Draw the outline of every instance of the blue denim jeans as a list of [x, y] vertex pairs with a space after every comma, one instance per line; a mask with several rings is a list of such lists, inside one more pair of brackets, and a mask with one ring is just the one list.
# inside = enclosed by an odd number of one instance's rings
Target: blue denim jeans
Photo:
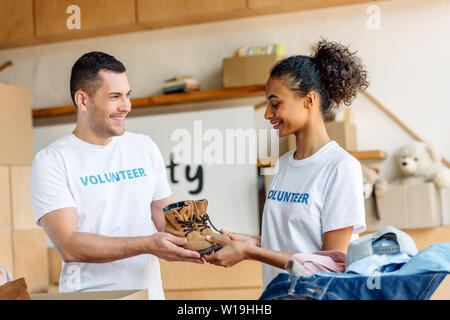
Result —
[[315, 274], [309, 277], [298, 277], [285, 273], [281, 273], [270, 282], [262, 294], [259, 300], [373, 300], [426, 300], [430, 298], [433, 293], [448, 273], [446, 272], [431, 272], [422, 274], [408, 275], [385, 275], [381, 274], [369, 277], [360, 275], [355, 275], [343, 277], [328, 275]]

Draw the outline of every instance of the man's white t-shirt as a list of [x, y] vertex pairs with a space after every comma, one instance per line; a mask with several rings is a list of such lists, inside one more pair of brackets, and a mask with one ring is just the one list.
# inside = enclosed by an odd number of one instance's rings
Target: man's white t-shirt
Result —
[[[311, 253], [322, 250], [322, 237], [326, 232], [347, 227], [353, 226], [353, 239], [365, 230], [365, 215], [363, 193], [363, 182], [361, 165], [356, 159], [338, 145], [334, 140], [325, 145], [310, 157], [300, 160], [293, 160], [295, 150], [288, 152], [282, 156], [276, 164], [275, 173], [271, 181], [263, 212], [261, 247], [278, 251], [294, 253]], [[264, 288], [268, 285], [273, 278], [281, 272], [287, 272], [286, 270], [262, 264]]]
[[[37, 225], [42, 216], [55, 210], [67, 207], [75, 207], [78, 214], [77, 231], [113, 237], [130, 237], [151, 235], [157, 231], [151, 217], [150, 205], [152, 201], [167, 197], [172, 194], [167, 179], [164, 161], [159, 149], [150, 137], [142, 134], [126, 132], [121, 136], [115, 136], [107, 146], [94, 145], [79, 139], [73, 134], [68, 134], [37, 153], [33, 162], [31, 176], [31, 192], [33, 208]], [[158, 258], [149, 254], [145, 254], [107, 263], [63, 263], [59, 288], [60, 292], [108, 290], [149, 289], [149, 299], [164, 299]]]

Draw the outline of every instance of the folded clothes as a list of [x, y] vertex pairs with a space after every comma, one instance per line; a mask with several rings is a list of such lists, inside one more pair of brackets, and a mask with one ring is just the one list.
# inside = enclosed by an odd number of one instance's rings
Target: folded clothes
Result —
[[[325, 251], [308, 254], [294, 254], [285, 266], [289, 274], [282, 272], [268, 284], [260, 299], [309, 299], [324, 300], [347, 299], [370, 300], [374, 299], [427, 300], [450, 272], [450, 242], [436, 243], [418, 252], [413, 240], [400, 230], [390, 227], [385, 227], [376, 233], [368, 235], [350, 244], [347, 255], [341, 252]], [[346, 262], [345, 273], [343, 263]]]
[[346, 273], [353, 273], [362, 275], [369, 276], [376, 273], [385, 273], [394, 271], [399, 269], [413, 257], [406, 253], [396, 253], [398, 254], [382, 255], [375, 255], [366, 257], [356, 261], [346, 268]]
[[6, 283], [7, 282], [6, 275], [0, 268], [0, 286]]
[[12, 277], [9, 271], [4, 267], [0, 266], [0, 286], [12, 280]]
[[[401, 230], [390, 226], [387, 226], [374, 233], [368, 234], [351, 242], [348, 247], [346, 261], [346, 269], [355, 271], [356, 273], [367, 274], [369, 269], [378, 271], [383, 268], [393, 270], [401, 266], [401, 264], [407, 262], [409, 258], [415, 255], [418, 251], [413, 239], [406, 233]], [[398, 265], [387, 268], [384, 267], [391, 264]], [[354, 266], [356, 263], [357, 267]]]
[[260, 298], [262, 300], [428, 300], [440, 284], [447, 274], [446, 272], [435, 272], [406, 275], [396, 275], [388, 274], [377, 277], [370, 277], [354, 274], [347, 278], [339, 276], [349, 274], [333, 273], [317, 273], [309, 277], [298, 277], [285, 273], [281, 273], [272, 280], [263, 292]]
[[296, 276], [300, 276], [307, 277], [317, 272], [338, 272], [340, 273], [345, 271], [345, 266], [346, 254], [343, 252], [335, 250], [328, 250], [326, 251], [320, 251], [309, 254], [301, 253], [294, 254], [286, 263], [285, 268], [289, 273]]

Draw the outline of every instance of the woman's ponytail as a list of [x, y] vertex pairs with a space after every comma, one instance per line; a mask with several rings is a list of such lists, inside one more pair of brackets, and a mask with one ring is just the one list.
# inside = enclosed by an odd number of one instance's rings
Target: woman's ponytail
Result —
[[360, 92], [368, 87], [367, 74], [360, 60], [355, 54], [355, 52], [350, 52], [348, 48], [336, 42], [329, 42], [322, 40], [318, 43], [314, 54], [311, 58], [318, 68], [321, 75], [321, 79], [328, 97], [328, 106], [323, 107], [333, 108], [342, 103], [346, 105], [350, 105], [352, 101], [356, 96], [358, 92]]
[[290, 57], [278, 62], [273, 68], [269, 77], [280, 79], [286, 87], [292, 90], [300, 96], [304, 96], [309, 92], [313, 90], [319, 93], [321, 100], [321, 106], [323, 115], [337, 108], [342, 102], [346, 105], [350, 105], [352, 100], [356, 97], [357, 93], [368, 87], [367, 74], [359, 58], [346, 47], [338, 43], [321, 40], [317, 45], [314, 53], [311, 57], [299, 55]]

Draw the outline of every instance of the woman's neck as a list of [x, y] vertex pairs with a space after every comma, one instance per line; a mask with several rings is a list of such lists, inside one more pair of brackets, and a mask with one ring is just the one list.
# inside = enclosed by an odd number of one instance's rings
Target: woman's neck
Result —
[[294, 154], [294, 159], [299, 160], [307, 158], [311, 156], [326, 144], [331, 141], [327, 134], [324, 122], [322, 118], [321, 118], [306, 126], [295, 134], [296, 138], [296, 150]]

